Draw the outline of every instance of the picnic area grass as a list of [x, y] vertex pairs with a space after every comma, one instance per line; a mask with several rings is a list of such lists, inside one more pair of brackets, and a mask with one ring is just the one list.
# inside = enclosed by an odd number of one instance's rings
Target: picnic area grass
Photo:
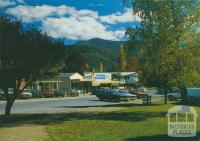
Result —
[[[176, 105], [176, 103], [172, 102], [166, 105], [160, 103], [146, 106], [138, 104], [134, 104], [126, 103], [114, 105], [115, 106], [120, 106], [124, 107], [123, 109], [118, 111], [96, 112], [78, 112], [54, 114], [40, 114], [28, 115], [17, 114], [5, 119], [2, 115], [0, 118], [0, 127], [11, 127], [27, 125], [32, 126], [32, 125], [45, 126], [47, 134], [47, 136], [43, 141], [172, 141], [180, 140], [191, 141], [200, 141], [200, 118], [197, 119], [197, 136], [194, 138], [171, 138], [167, 136], [167, 120], [166, 115], [169, 108]], [[200, 116], [200, 107], [196, 106], [198, 113]]]

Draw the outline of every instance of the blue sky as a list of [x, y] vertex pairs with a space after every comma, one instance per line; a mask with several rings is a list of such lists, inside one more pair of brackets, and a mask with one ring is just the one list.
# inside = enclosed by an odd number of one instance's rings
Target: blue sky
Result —
[[125, 29], [129, 26], [135, 26], [139, 25], [140, 19], [137, 15], [133, 17], [131, 8], [123, 6], [122, 0], [0, 0], [0, 7], [3, 12], [15, 18], [19, 18], [23, 20], [24, 25], [33, 25], [38, 28], [46, 32], [55, 38], [64, 38], [68, 44], [74, 42], [78, 40], [86, 40], [94, 38], [99, 38], [111, 40], [125, 40]]

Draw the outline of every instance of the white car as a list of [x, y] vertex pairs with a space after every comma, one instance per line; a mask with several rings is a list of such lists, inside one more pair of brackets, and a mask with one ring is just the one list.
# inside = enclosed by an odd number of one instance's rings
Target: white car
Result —
[[140, 87], [139, 89], [138, 87], [138, 92], [147, 92], [147, 89], [144, 87]]
[[32, 96], [32, 94], [30, 90], [28, 89], [24, 89], [24, 90], [20, 95], [21, 98], [26, 98], [24, 99], [28, 98], [31, 98]]
[[168, 93], [167, 96], [169, 100], [174, 100], [181, 99], [181, 94], [179, 93]]

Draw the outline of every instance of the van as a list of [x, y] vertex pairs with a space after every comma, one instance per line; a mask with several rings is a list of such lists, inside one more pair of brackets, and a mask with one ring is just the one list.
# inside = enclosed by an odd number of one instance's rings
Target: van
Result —
[[188, 102], [191, 103], [195, 103], [200, 101], [200, 88], [187, 88]]

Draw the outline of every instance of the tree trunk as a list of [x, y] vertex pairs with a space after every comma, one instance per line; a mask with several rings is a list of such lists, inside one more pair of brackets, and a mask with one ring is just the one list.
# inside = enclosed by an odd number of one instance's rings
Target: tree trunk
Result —
[[188, 103], [188, 99], [187, 90], [186, 86], [182, 86], [180, 89], [181, 91], [182, 103], [183, 105], [187, 105]]
[[163, 93], [165, 97], [165, 104], [167, 104], [167, 93], [165, 88], [163, 88]]
[[6, 95], [6, 103], [5, 112], [5, 116], [9, 116], [13, 105], [15, 100], [17, 96], [17, 92], [15, 87], [12, 95], [9, 95], [8, 90], [7, 88], [4, 92]]
[[5, 116], [9, 116], [11, 111], [11, 109], [15, 100], [14, 99], [13, 97], [12, 97], [8, 99], [6, 103], [5, 114]]
[[[4, 92], [6, 95], [6, 101], [7, 99], [5, 110], [5, 116], [9, 116], [11, 112], [12, 107], [16, 99], [24, 89], [26, 87], [33, 81], [31, 79], [30, 82], [29, 80], [27, 84], [26, 82], [26, 86], [25, 84], [21, 89], [20, 86], [20, 85], [16, 87], [13, 88], [13, 94], [11, 95], [8, 94], [8, 88], [6, 88], [5, 87]], [[19, 79], [18, 82], [20, 81]]]
[[165, 104], [167, 104], [167, 93], [165, 93]]

